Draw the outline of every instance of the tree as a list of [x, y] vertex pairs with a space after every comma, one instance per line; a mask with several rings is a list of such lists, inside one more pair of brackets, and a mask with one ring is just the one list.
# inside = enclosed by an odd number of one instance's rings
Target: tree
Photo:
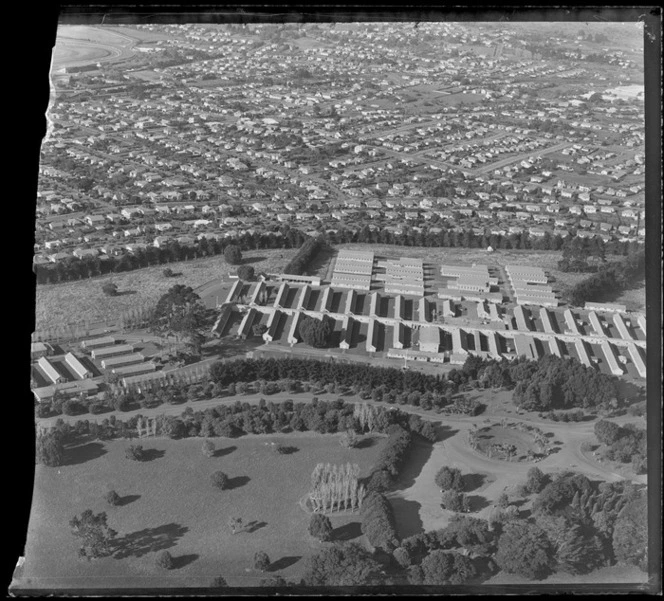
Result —
[[498, 546], [495, 559], [500, 568], [508, 573], [514, 573], [529, 579], [541, 579], [549, 573], [553, 564], [553, 548], [544, 530], [536, 524], [520, 521], [512, 521], [505, 524], [503, 531], [498, 540]]
[[102, 286], [102, 290], [106, 296], [116, 296], [118, 293], [118, 286], [112, 282], [108, 282]]
[[210, 440], [205, 440], [202, 446], [202, 453], [207, 457], [214, 457], [215, 453], [215, 444]]
[[254, 280], [255, 276], [255, 270], [253, 266], [247, 265], [241, 265], [237, 270], [237, 275], [240, 280], [250, 281]]
[[40, 432], [37, 436], [36, 445], [36, 453], [38, 462], [50, 467], [60, 466], [63, 463], [65, 450], [62, 440], [62, 434], [55, 430], [50, 432], [44, 433]]
[[504, 492], [499, 495], [499, 496], [497, 500], [497, 506], [504, 509], [505, 508], [510, 504], [509, 500], [509, 496], [505, 493]]
[[348, 430], [341, 435], [340, 442], [341, 446], [348, 448], [354, 448], [358, 446], [360, 441], [358, 436], [354, 430]]
[[163, 569], [168, 570], [172, 569], [174, 567], [174, 563], [173, 558], [169, 551], [163, 549], [156, 557], [155, 562], [157, 566]]
[[125, 456], [129, 459], [136, 461], [142, 461], [145, 457], [145, 452], [142, 445], [130, 445], [125, 451]]
[[527, 474], [526, 487], [529, 493], [539, 493], [542, 491], [549, 481], [549, 477], [544, 474], [538, 467], [534, 466], [528, 470]]
[[112, 506], [116, 506], [119, 505], [121, 498], [119, 494], [114, 490], [110, 490], [105, 496], [106, 501]]
[[211, 588], [220, 588], [227, 587], [228, 585], [226, 579], [222, 576], [217, 576], [212, 580], [211, 584]]
[[443, 491], [451, 490], [455, 491], [459, 491], [463, 490], [463, 480], [461, 472], [458, 468], [450, 468], [444, 465], [438, 472], [435, 477], [435, 484]]
[[214, 486], [220, 489], [220, 490], [224, 490], [228, 487], [229, 481], [228, 475], [221, 471], [215, 471], [211, 476], [211, 480]]
[[82, 513], [80, 517], [76, 516], [70, 520], [69, 524], [72, 530], [73, 535], [81, 539], [82, 543], [78, 553], [80, 557], [85, 557], [89, 560], [110, 555], [113, 549], [113, 541], [118, 533], [107, 525], [107, 516], [105, 512], [94, 514], [89, 508]]
[[231, 265], [239, 265], [242, 260], [242, 255], [240, 247], [234, 244], [229, 244], [224, 251], [224, 257], [227, 263]]
[[173, 277], [174, 273], [172, 269], [168, 267], [164, 269], [162, 273], [163, 273], [164, 277], [168, 278]]
[[271, 563], [269, 558], [267, 554], [263, 551], [258, 551], [260, 552], [255, 553], [253, 563], [254, 568], [264, 573], [268, 569]]
[[318, 513], [316, 513], [311, 516], [309, 527], [309, 534], [313, 537], [318, 539], [323, 542], [326, 542], [330, 540], [333, 529], [330, 519], [326, 516]]
[[639, 567], [643, 572], [648, 570], [648, 543], [647, 496], [642, 490], [640, 494], [626, 504], [619, 513], [616, 519], [612, 540], [615, 557], [618, 562]]
[[302, 584], [306, 586], [353, 586], [386, 584], [385, 579], [379, 564], [374, 560], [370, 553], [357, 543], [352, 542], [343, 544], [336, 543], [324, 549], [317, 554], [308, 558], [302, 580]]
[[469, 507], [467, 499], [464, 494], [454, 490], [448, 490], [443, 492], [441, 499], [442, 506], [447, 510], [457, 512], [467, 511]]
[[597, 439], [600, 443], [608, 446], [612, 445], [628, 433], [625, 429], [621, 427], [616, 423], [605, 420], [600, 420], [594, 424], [594, 432]]

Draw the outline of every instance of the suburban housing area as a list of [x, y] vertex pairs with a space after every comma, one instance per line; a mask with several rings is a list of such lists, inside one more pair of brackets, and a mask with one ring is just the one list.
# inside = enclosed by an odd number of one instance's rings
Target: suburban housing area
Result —
[[268, 594], [323, 594], [341, 587], [376, 586], [377, 590], [450, 592], [451, 587], [562, 586], [566, 590], [607, 584], [629, 592], [656, 590], [661, 572], [648, 533], [649, 489], [647, 355], [655, 322], [645, 303], [645, 237], [650, 189], [646, 187], [642, 30], [629, 23], [522, 22], [122, 24], [112, 21], [103, 25], [59, 25], [51, 72], [52, 94], [40, 161], [35, 233], [36, 321], [29, 358], [36, 427], [36, 471], [25, 549], [14, 572], [10, 592], [35, 594], [109, 590], [128, 595], [148, 590], [236, 594], [249, 586]]

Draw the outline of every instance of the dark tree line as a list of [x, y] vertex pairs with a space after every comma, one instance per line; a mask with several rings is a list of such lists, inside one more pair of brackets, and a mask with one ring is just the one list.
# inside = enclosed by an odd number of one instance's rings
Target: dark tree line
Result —
[[374, 548], [379, 548], [389, 552], [398, 546], [399, 538], [397, 534], [395, 517], [390, 503], [385, 496], [378, 492], [369, 492], [362, 501], [361, 512], [360, 510], [362, 532], [366, 535], [369, 542]]
[[243, 251], [261, 249], [298, 248], [308, 237], [298, 230], [290, 229], [285, 234], [272, 232], [260, 234], [246, 233], [231, 241], [202, 238], [190, 246], [181, 244], [175, 239], [166, 246], [158, 248], [149, 245], [144, 249], [138, 249], [134, 252], [120, 255], [78, 259], [73, 257], [51, 264], [35, 264], [34, 269], [38, 284], [45, 284], [76, 280], [114, 273], [129, 271], [151, 266], [218, 255], [223, 254], [228, 246], [236, 245]]
[[[448, 228], [436, 233], [425, 229], [417, 231], [406, 228], [400, 233], [390, 231], [384, 228], [371, 230], [367, 225], [354, 230], [343, 228], [312, 238], [298, 230], [286, 228], [281, 232], [246, 233], [234, 239], [233, 244], [237, 244], [242, 251], [262, 249], [297, 248], [309, 243], [313, 244], [318, 240], [320, 245], [326, 244], [367, 243], [391, 244], [399, 246], [450, 247], [510, 249], [560, 250], [566, 241], [575, 239], [569, 237], [553, 236], [547, 232], [543, 237], [530, 237], [528, 232], [506, 235], [477, 235], [470, 229], [459, 232]], [[230, 242], [204, 238], [190, 246], [181, 244], [175, 239], [162, 249], [151, 246], [121, 255], [78, 259], [71, 257], [52, 264], [35, 264], [34, 269], [38, 284], [48, 284], [76, 280], [138, 269], [151, 266], [223, 254]], [[643, 247], [638, 243], [613, 240], [603, 244], [606, 254], [625, 255], [637, 252]], [[318, 249], [299, 258], [295, 257], [286, 267], [285, 272], [300, 275], [304, 273]]]
[[[351, 430], [359, 432], [361, 428], [359, 421], [354, 415], [354, 405], [340, 399], [328, 402], [314, 398], [308, 403], [289, 400], [279, 403], [267, 402], [262, 398], [257, 406], [238, 401], [231, 405], [224, 405], [195, 412], [190, 406], [179, 416], [159, 416], [157, 426], [157, 433], [175, 439], [190, 437], [237, 437], [246, 434], [269, 434], [278, 432], [307, 431], [322, 433], [336, 433]], [[137, 433], [137, 425], [142, 416], [134, 416], [125, 421], [112, 415], [99, 423], [87, 420], [80, 420], [71, 425], [60, 418], [53, 427], [38, 437], [37, 460], [46, 465], [55, 466], [64, 464], [67, 447], [84, 439], [110, 440], [120, 438], [133, 439]], [[426, 432], [425, 422], [418, 416], [408, 414], [398, 410], [376, 407], [374, 414], [374, 431], [393, 434], [396, 428], [408, 434]], [[381, 469], [390, 458], [380, 459], [375, 469]], [[394, 439], [390, 435], [387, 445]]]
[[303, 275], [317, 254], [325, 245], [325, 240], [323, 236], [306, 239], [295, 256], [291, 260], [284, 269], [285, 274]]

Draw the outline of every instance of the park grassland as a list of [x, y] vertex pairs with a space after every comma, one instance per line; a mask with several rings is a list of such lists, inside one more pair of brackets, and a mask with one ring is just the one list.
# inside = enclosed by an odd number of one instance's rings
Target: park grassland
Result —
[[[145, 304], [155, 304], [164, 293], [175, 284], [182, 284], [196, 289], [236, 271], [236, 267], [226, 264], [223, 255], [142, 268], [137, 270], [77, 281], [37, 286], [35, 301], [36, 329], [58, 327], [74, 323], [81, 324], [115, 320], [124, 312]], [[264, 271], [270, 273], [281, 271], [298, 249], [264, 249], [243, 252], [243, 263], [254, 267], [256, 272]], [[118, 287], [119, 296], [109, 297], [102, 292], [102, 285], [113, 281]], [[169, 278], [163, 276], [163, 270], [168, 267], [178, 276]]]
[[[364, 448], [348, 449], [339, 445], [339, 436], [296, 432], [286, 435], [249, 435], [237, 439], [215, 438], [216, 456], [204, 457], [201, 438], [179, 440], [148, 438], [140, 440], [145, 449], [154, 449], [150, 460], [138, 463], [124, 457], [130, 441], [86, 442], [67, 457], [67, 464], [58, 468], [36, 465], [34, 494], [21, 585], [27, 588], [95, 588], [208, 587], [214, 577], [222, 575], [230, 586], [258, 586], [262, 578], [278, 575], [299, 582], [306, 558], [324, 546], [307, 534], [310, 517], [298, 503], [309, 490], [311, 473], [318, 462], [357, 463], [365, 477], [383, 445], [384, 437], [374, 436]], [[118, 556], [88, 561], [77, 556], [78, 540], [70, 533], [69, 520], [88, 508], [96, 512], [107, 511], [109, 526], [117, 531], [122, 543]], [[339, 538], [359, 537], [359, 514], [330, 516]], [[277, 569], [263, 574], [253, 569], [253, 555], [264, 550]], [[257, 530], [232, 535], [228, 523], [229, 517], [241, 517], [245, 523], [257, 521]], [[231, 489], [222, 491], [213, 487], [209, 476], [219, 469], [229, 474]], [[175, 559], [175, 568], [167, 571], [154, 565], [159, 550], [167, 549]], [[122, 497], [122, 505], [112, 508], [103, 497], [112, 488]], [[280, 455], [268, 444], [273, 441], [298, 448], [294, 453]]]

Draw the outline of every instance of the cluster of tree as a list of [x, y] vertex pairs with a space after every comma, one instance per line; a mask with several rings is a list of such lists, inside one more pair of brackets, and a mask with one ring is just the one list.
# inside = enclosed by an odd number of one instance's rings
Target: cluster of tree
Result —
[[359, 465], [347, 463], [340, 465], [318, 463], [311, 475], [311, 490], [309, 494], [309, 501], [314, 512], [325, 512], [355, 510], [362, 506], [364, 494], [364, 485], [359, 482]]
[[367, 550], [357, 543], [351, 542], [349, 543], [335, 543], [307, 559], [305, 571], [301, 581], [302, 586], [335, 586], [389, 585], [391, 580], [386, 577], [380, 565]]
[[601, 266], [597, 272], [573, 286], [567, 293], [568, 300], [572, 305], [581, 306], [587, 301], [597, 301], [607, 296], [611, 296], [628, 288], [645, 277], [645, 250], [642, 249], [628, 255], [620, 261], [612, 261]]
[[78, 552], [79, 556], [89, 560], [111, 555], [114, 550], [114, 542], [117, 532], [108, 526], [107, 521], [107, 515], [104, 511], [96, 514], [87, 508], [80, 516], [74, 516], [69, 523], [73, 535], [79, 539], [81, 543]]
[[647, 512], [643, 511], [639, 516], [634, 511], [635, 507], [643, 507], [645, 500], [645, 490], [628, 481], [595, 483], [579, 473], [565, 472], [560, 474], [543, 487], [533, 502], [533, 515], [535, 523], [546, 535], [550, 545], [549, 569], [568, 572], [573, 574], [586, 573], [604, 565], [611, 565], [618, 561], [645, 568], [645, 561], [647, 546]]
[[311, 262], [320, 250], [324, 248], [326, 243], [323, 235], [316, 237], [310, 237], [306, 239], [296, 254], [286, 266], [283, 272], [287, 274], [300, 275], [304, 274]]
[[407, 570], [409, 582], [413, 584], [461, 584], [475, 577], [479, 573], [478, 564], [493, 554], [496, 546], [496, 532], [490, 530], [487, 520], [465, 516], [453, 515], [445, 528], [413, 535], [402, 540], [401, 546], [393, 551], [393, 557], [400, 566]]
[[550, 355], [528, 365], [529, 377], [520, 380], [514, 389], [513, 400], [516, 406], [525, 410], [542, 411], [580, 407], [588, 409], [597, 408], [609, 408], [610, 404], [617, 401], [618, 390], [616, 377], [607, 375], [588, 367], [573, 359], [565, 359]]
[[176, 284], [169, 289], [159, 300], [152, 315], [151, 328], [157, 332], [170, 332], [192, 336], [204, 323], [206, 310], [198, 294], [195, 293], [191, 287], [180, 284]]
[[383, 494], [374, 491], [367, 494], [362, 502], [361, 511], [361, 528], [363, 533], [374, 548], [379, 548], [389, 553], [393, 551], [399, 544], [399, 538], [396, 529], [396, 523], [391, 504], [389, 502]]
[[624, 463], [631, 462], [634, 471], [639, 475], [647, 472], [647, 432], [634, 424], [628, 424], [624, 426], [605, 420], [600, 420], [594, 424], [594, 433], [600, 443], [606, 445], [604, 456], [608, 459]]
[[298, 328], [298, 332], [304, 343], [315, 348], [326, 348], [330, 346], [334, 329], [335, 319], [325, 314], [321, 320], [310, 316], [304, 317], [301, 321]]
[[[605, 263], [606, 248], [603, 239], [598, 237], [588, 238], [581, 238], [575, 237], [566, 239], [562, 246], [562, 258], [558, 263], [558, 268], [564, 272], [581, 272], [596, 271], [599, 265]], [[594, 259], [591, 264], [588, 259]]]

